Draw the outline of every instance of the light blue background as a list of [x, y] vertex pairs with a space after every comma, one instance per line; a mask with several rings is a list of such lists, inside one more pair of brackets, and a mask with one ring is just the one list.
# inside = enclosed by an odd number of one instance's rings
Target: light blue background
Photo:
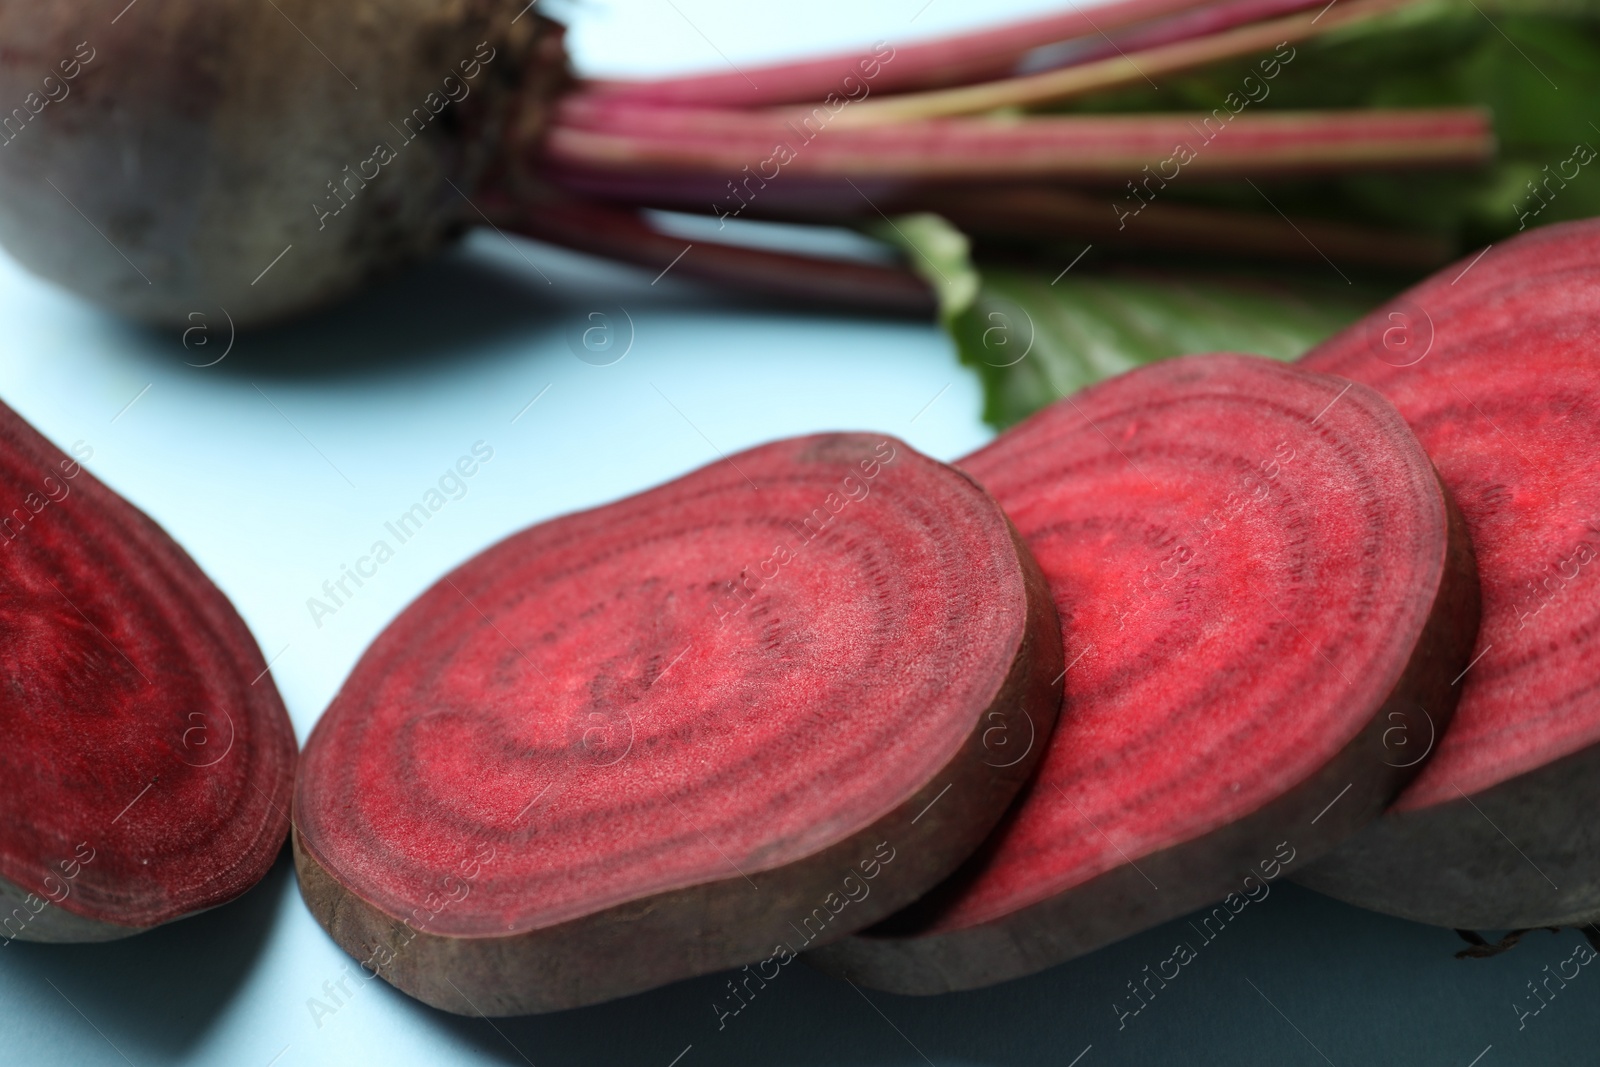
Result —
[[[690, 284], [478, 233], [460, 249], [338, 309], [266, 335], [247, 335], [213, 368], [229, 331], [214, 313], [208, 335], [144, 331], [107, 318], [0, 260], [0, 396], [59, 444], [92, 446], [91, 470], [162, 523], [230, 596], [257, 635], [302, 739], [362, 650], [397, 611], [446, 570], [507, 533], [547, 517], [617, 498], [771, 437], [840, 427], [885, 430], [940, 458], [955, 458], [986, 440], [978, 387], [933, 325], [796, 313], [715, 294]], [[444, 1016], [374, 982], [318, 1023], [306, 1004], [352, 963], [308, 916], [283, 861], [265, 883], [239, 903], [129, 941], [103, 946], [10, 945], [0, 950], [0, 1063], [124, 1064], [579, 1063], [804, 1064], [1079, 1064], [1424, 1064], [1595, 1063], [1600, 976], [1586, 972], [1519, 1032], [1512, 1003], [1577, 943], [1576, 933], [1541, 934], [1499, 960], [1455, 962], [1453, 934], [1361, 913], [1283, 884], [1245, 913], [1147, 1009], [1119, 1031], [1111, 1004], [1183, 934], [1176, 923], [1029, 980], [930, 1001], [864, 994], [794, 964], [722, 1032], [710, 1007], [722, 988], [715, 976], [583, 1012], [495, 1023]], [[887, 39], [896, 42], [1057, 4], [899, 0], [768, 5], [703, 0], [567, 5], [577, 63], [591, 73], [639, 74], [724, 65]], [[305, 603], [478, 440], [493, 446], [494, 459], [338, 613], [314, 625]], [[615, 366], [580, 362], [567, 345], [591, 312], [619, 306], [632, 317], [633, 346]]]

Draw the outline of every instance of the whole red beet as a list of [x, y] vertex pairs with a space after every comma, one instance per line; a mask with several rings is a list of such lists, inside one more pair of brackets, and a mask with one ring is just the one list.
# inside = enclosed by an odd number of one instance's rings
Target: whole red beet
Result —
[[278, 318], [343, 295], [373, 274], [427, 254], [474, 215], [466, 200], [489, 159], [490, 131], [541, 119], [514, 101], [540, 98], [529, 76], [563, 77], [559, 32], [531, 12], [519, 17], [526, 0], [367, 0], [325, 5], [308, 0], [139, 0], [125, 7], [72, 0], [46, 5], [0, 0], [0, 242], [28, 268], [122, 314], [157, 322], [183, 322], [192, 311], [215, 314], [218, 304], [239, 324]]
[[[850, 225], [888, 212], [941, 211], [974, 235], [1015, 233], [1015, 219], [973, 206], [1017, 202], [1017, 182], [1121, 184], [1146, 160], [1155, 166], [1204, 121], [1204, 115], [1011, 115], [996, 108], [1044, 105], [1128, 80], [1132, 67], [1098, 55], [1104, 31], [1121, 29], [1140, 60], [1170, 71], [1328, 32], [1349, 19], [1376, 17], [1395, 0], [1369, 0], [1323, 19], [1314, 0], [1121, 0], [1087, 15], [1074, 7], [993, 30], [922, 42], [880, 42], [853, 52], [714, 75], [644, 81], [576, 81], [568, 75], [559, 29], [524, 0], [366, 0], [334, 6], [302, 0], [115, 0], [103, 7], [75, 0], [44, 7], [0, 0], [0, 240], [25, 266], [104, 307], [151, 322], [187, 324], [197, 312], [253, 326], [344, 296], [372, 275], [418, 258], [477, 223], [724, 286], [818, 304], [929, 316], [936, 304], [928, 284], [904, 266], [842, 261], [700, 240], [686, 259], [683, 240], [654, 228], [641, 207]], [[1479, 163], [1494, 151], [1487, 113], [1470, 108], [1241, 115], [1203, 165], [1212, 177]], [[1199, 232], [1268, 256], [1303, 259], [1304, 242], [1260, 241], [1261, 216], [1247, 211], [1160, 208], [1139, 230], [1138, 242], [1191, 247]], [[1335, 240], [1354, 262], [1435, 261], [1434, 242], [1346, 226]], [[1050, 186], [1028, 201], [1028, 234], [1084, 237], [1082, 201]], [[1069, 50], [1067, 83], [1034, 84], [1029, 59], [1043, 43], [1092, 39], [1095, 48]], [[984, 81], [977, 98], [939, 90]], [[1096, 239], [1118, 244], [1121, 227]]]

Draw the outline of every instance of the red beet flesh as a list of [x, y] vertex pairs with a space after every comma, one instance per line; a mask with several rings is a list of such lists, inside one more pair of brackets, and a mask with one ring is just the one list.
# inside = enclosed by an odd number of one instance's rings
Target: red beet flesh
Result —
[[285, 840], [295, 755], [292, 729], [256, 644], [229, 602], [160, 528], [39, 435], [8, 407], [0, 409], [0, 677], [7, 693], [0, 709], [7, 744], [0, 749], [0, 929], [7, 938], [52, 941], [108, 941], [223, 903], [247, 890], [266, 873]]
[[1043, 568], [1060, 612], [1067, 664], [1063, 716], [1039, 771], [984, 849], [949, 882], [888, 923], [815, 954], [820, 965], [863, 983], [910, 994], [967, 988], [1029, 973], [1252, 886], [1326, 850], [1382, 811], [1408, 777], [1428, 726], [1419, 704], [1442, 726], [1450, 708], [1449, 678], [1465, 664], [1476, 622], [1476, 588], [1464, 533], [1425, 453], [1391, 406], [1365, 387], [1251, 357], [1209, 356], [1170, 361], [1122, 376], [1054, 405], [962, 462], [1004, 505]]
[[1060, 639], [1047, 589], [996, 503], [963, 474], [876, 435], [830, 435], [779, 442], [737, 455], [633, 498], [529, 528], [467, 562], [419, 598], [374, 642], [313, 732], [296, 792], [296, 857], [308, 906], [339, 943], [379, 975], [430, 1004], [465, 1014], [503, 1015], [579, 1006], [836, 938], [906, 904], [950, 872], [983, 840], [1035, 763], [1059, 707]]
[[1462, 509], [1478, 558], [1483, 588], [1483, 624], [1470, 670], [1461, 679], [1459, 713], [1427, 766], [1386, 817], [1303, 876], [1308, 884], [1356, 903], [1427, 922], [1458, 927], [1505, 928], [1578, 923], [1600, 917], [1600, 829], [1591, 817], [1600, 797], [1600, 471], [1600, 224], [1591, 221], [1539, 229], [1446, 269], [1307, 354], [1305, 366], [1366, 381], [1391, 399], [1422, 440]]

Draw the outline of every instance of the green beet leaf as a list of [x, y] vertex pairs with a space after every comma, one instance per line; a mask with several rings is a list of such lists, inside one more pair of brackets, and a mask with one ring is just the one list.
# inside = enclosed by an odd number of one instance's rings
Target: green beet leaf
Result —
[[967, 238], [937, 215], [906, 216], [875, 232], [906, 250], [910, 263], [940, 293], [942, 322], [957, 346], [961, 360], [978, 372], [985, 390], [985, 420], [1000, 429], [1085, 386], [1140, 365], [1178, 355], [1217, 351], [1243, 352], [1290, 360], [1383, 300], [1382, 290], [1280, 272], [1269, 277], [1214, 272], [1129, 269], [1106, 272], [1067, 266], [1069, 257], [1057, 268], [998, 263], [972, 264]]

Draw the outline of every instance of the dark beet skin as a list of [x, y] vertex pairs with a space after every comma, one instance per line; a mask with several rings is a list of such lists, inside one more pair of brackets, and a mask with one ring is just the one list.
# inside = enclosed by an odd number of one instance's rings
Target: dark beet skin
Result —
[[782, 441], [733, 456], [638, 496], [529, 528], [468, 561], [407, 607], [365, 654], [309, 739], [296, 794], [296, 857], [305, 901], [337, 942], [375, 973], [427, 1003], [462, 1014], [505, 1015], [575, 1007], [832, 940], [902, 907], [949, 873], [984, 839], [1038, 759], [1060, 705], [1061, 640], [1047, 589], [997, 504], [965, 475], [880, 435], [836, 434]]
[[11, 120], [0, 132], [0, 243], [29, 269], [121, 314], [159, 323], [191, 324], [190, 313], [251, 326], [344, 296], [364, 281], [428, 254], [479, 214], [467, 203], [500, 138], [539, 128], [546, 81], [565, 74], [558, 29], [532, 12], [517, 18], [526, 0], [356, 0], [335, 4], [306, 0], [142, 0], [122, 13], [85, 0], [0, 0], [0, 116]]
[[1535, 230], [1446, 269], [1306, 354], [1304, 366], [1366, 381], [1392, 400], [1422, 440], [1462, 509], [1477, 555], [1483, 587], [1483, 625], [1453, 723], [1427, 767], [1384, 818], [1299, 877], [1305, 884], [1353, 903], [1424, 922], [1460, 928], [1495, 929], [1577, 924], [1600, 918], [1600, 826], [1592, 816], [1600, 802], [1600, 442], [1600, 223], [1585, 221]]
[[28, 941], [91, 941], [115, 939], [226, 902], [253, 886], [268, 870], [285, 840], [295, 757], [294, 733], [258, 648], [236, 611], [186, 554], [155, 524], [0, 404], [0, 686], [0, 725], [7, 740], [0, 757], [0, 935]]
[[1050, 581], [1065, 637], [1065, 711], [1038, 773], [981, 851], [957, 875], [899, 916], [809, 956], [826, 970], [878, 988], [915, 995], [970, 988], [1028, 974], [1207, 904], [1230, 899], [1323, 853], [1380, 813], [1414, 772], [1428, 727], [1420, 705], [1442, 729], [1454, 700], [1449, 680], [1465, 665], [1477, 623], [1477, 586], [1465, 531], [1423, 450], [1390, 404], [1364, 386], [1252, 357], [1217, 355], [1173, 360], [1121, 376], [1055, 404], [962, 462], [1005, 506]]

